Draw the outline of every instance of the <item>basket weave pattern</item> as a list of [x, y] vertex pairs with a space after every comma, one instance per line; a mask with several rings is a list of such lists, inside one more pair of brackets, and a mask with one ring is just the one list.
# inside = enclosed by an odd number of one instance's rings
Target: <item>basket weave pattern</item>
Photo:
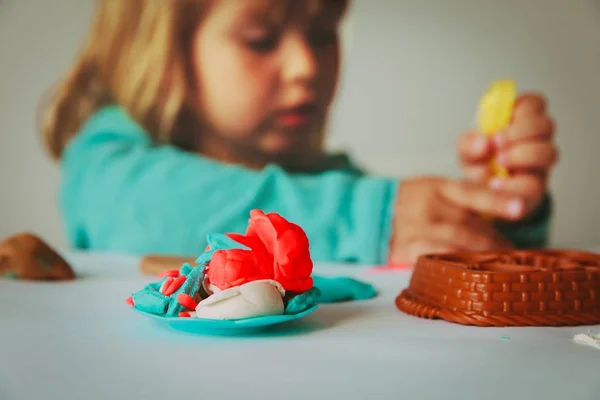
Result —
[[480, 252], [421, 256], [416, 264], [409, 286], [396, 299], [396, 305], [402, 311], [422, 318], [441, 319], [466, 325], [489, 326], [540, 326], [591, 325], [600, 323], [600, 254], [575, 251], [554, 251]]

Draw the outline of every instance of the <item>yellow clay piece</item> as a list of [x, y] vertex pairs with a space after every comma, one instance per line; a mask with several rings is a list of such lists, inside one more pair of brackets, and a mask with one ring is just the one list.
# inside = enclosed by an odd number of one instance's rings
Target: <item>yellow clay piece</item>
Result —
[[[481, 99], [480, 104], [478, 118], [478, 128], [480, 132], [488, 136], [492, 136], [497, 133], [505, 129], [510, 123], [513, 113], [517, 95], [516, 83], [512, 80], [500, 80], [492, 83], [488, 90]], [[492, 161], [491, 166], [494, 177], [504, 178], [508, 177], [508, 171], [503, 167]]]

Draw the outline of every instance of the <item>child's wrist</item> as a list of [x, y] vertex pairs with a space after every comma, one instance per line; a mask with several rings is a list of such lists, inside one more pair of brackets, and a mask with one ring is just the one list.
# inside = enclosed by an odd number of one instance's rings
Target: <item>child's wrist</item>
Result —
[[552, 198], [550, 193], [546, 192], [537, 206], [526, 216], [518, 223], [525, 224], [534, 224], [538, 222], [545, 221], [551, 217], [552, 211]]
[[553, 212], [553, 203], [551, 193], [546, 193], [540, 205], [533, 210], [529, 215], [519, 221], [514, 222], [504, 221], [497, 221], [495, 225], [499, 232], [513, 243], [519, 248], [537, 248], [546, 247], [548, 240], [548, 233], [550, 220]]

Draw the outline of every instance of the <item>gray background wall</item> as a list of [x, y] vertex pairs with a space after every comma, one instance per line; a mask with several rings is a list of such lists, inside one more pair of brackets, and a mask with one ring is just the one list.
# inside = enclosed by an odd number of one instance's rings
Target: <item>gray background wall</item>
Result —
[[[331, 125], [330, 147], [348, 149], [365, 166], [376, 172], [400, 177], [426, 173], [458, 175], [455, 148], [458, 133], [473, 126], [478, 99], [490, 80], [506, 77], [517, 78], [521, 90], [540, 90], [549, 97], [552, 111], [558, 122], [558, 142], [563, 156], [552, 180], [552, 189], [556, 198], [556, 214], [552, 239], [556, 246], [591, 246], [600, 243], [600, 181], [595, 153], [600, 149], [599, 121], [600, 107], [600, 1], [594, 0], [354, 0], [346, 29], [347, 49], [341, 85]], [[63, 247], [65, 243], [56, 204], [56, 192], [59, 176], [57, 168], [42, 151], [36, 127], [36, 107], [43, 92], [66, 68], [74, 55], [87, 26], [94, 2], [90, 0], [0, 0], [0, 237], [24, 230], [36, 232], [53, 245]]]

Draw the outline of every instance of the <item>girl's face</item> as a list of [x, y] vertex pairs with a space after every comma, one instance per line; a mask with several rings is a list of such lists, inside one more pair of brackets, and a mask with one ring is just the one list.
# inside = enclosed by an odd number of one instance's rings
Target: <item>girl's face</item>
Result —
[[297, 165], [308, 164], [319, 148], [320, 131], [337, 85], [339, 58], [338, 29], [344, 2], [339, 0], [324, 0], [322, 6], [316, 8], [313, 0], [216, 0], [196, 31], [192, 44], [192, 58], [198, 96], [197, 100], [204, 130], [200, 136], [199, 150], [222, 161], [240, 162], [259, 167], [269, 162]]

